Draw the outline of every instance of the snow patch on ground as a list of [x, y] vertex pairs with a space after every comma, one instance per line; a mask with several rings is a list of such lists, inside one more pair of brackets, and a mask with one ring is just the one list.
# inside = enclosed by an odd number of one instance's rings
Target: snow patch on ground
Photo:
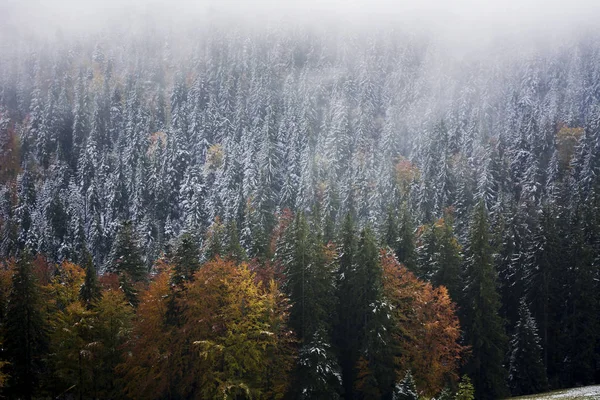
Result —
[[544, 394], [521, 397], [518, 399], [543, 400], [556, 400], [560, 399], [569, 400], [583, 399], [590, 400], [600, 400], [600, 385], [595, 386], [590, 386], [565, 390], [557, 391]]

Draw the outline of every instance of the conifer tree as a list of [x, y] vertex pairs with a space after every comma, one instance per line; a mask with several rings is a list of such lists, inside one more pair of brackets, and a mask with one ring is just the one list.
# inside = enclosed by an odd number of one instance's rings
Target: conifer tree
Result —
[[17, 262], [13, 277], [6, 314], [6, 335], [5, 344], [10, 368], [9, 393], [16, 398], [21, 397], [31, 399], [38, 389], [41, 375], [44, 371], [44, 360], [48, 343], [46, 322], [43, 315], [39, 285], [33, 271], [31, 256], [26, 249]]
[[143, 262], [142, 256], [131, 221], [125, 221], [121, 226], [117, 234], [109, 259], [108, 271], [119, 274], [127, 274], [135, 282], [145, 279], [147, 272]]
[[399, 235], [397, 243], [394, 249], [398, 260], [403, 264], [411, 271], [416, 273], [417, 269], [417, 264], [416, 260], [417, 256], [416, 251], [414, 227], [409, 211], [408, 205], [404, 203], [401, 209], [399, 223]]
[[462, 303], [463, 321], [466, 342], [471, 346], [471, 355], [466, 368], [473, 380], [478, 399], [496, 399], [506, 395], [506, 380], [507, 374], [503, 364], [506, 351], [507, 340], [503, 320], [498, 314], [500, 307], [500, 298], [496, 285], [497, 274], [494, 268], [487, 213], [483, 202], [480, 201], [474, 211], [466, 259], [466, 286], [464, 290], [464, 299]]
[[337, 292], [338, 294], [338, 323], [335, 330], [336, 344], [340, 350], [340, 365], [342, 369], [342, 373], [344, 386], [344, 392], [346, 396], [351, 396], [353, 385], [354, 365], [358, 359], [358, 354], [357, 331], [354, 325], [353, 294], [354, 287], [351, 278], [355, 265], [354, 259], [357, 253], [356, 233], [354, 223], [352, 216], [348, 213], [345, 218], [339, 236], [339, 262]]
[[179, 242], [175, 251], [172, 257], [172, 262], [174, 266], [172, 279], [171, 280], [173, 284], [178, 286], [192, 279], [194, 274], [200, 267], [200, 251], [195, 239], [190, 233], [183, 233], [179, 239]]
[[82, 302], [89, 308], [101, 298], [101, 290], [98, 281], [97, 273], [93, 263], [93, 260], [90, 252], [85, 248], [82, 257], [82, 266], [85, 271], [85, 279], [83, 284], [81, 287], [79, 295]]
[[401, 382], [397, 384], [394, 390], [392, 398], [394, 400], [418, 400], [419, 398], [414, 380], [412, 374], [409, 369]]
[[333, 255], [328, 252], [319, 235], [314, 233], [319, 229], [310, 226], [303, 213], [299, 213], [287, 227], [281, 242], [278, 246], [277, 255], [283, 265], [286, 279], [283, 287], [289, 298], [291, 305], [289, 323], [297, 335], [301, 343], [294, 393], [300, 398], [316, 398], [339, 397], [340, 382], [336, 382], [341, 378], [337, 360], [330, 343], [333, 313], [335, 307], [334, 270], [335, 265]]
[[236, 221], [233, 219], [227, 223], [226, 229], [227, 231], [227, 245], [225, 251], [226, 256], [230, 258], [239, 263], [246, 261], [247, 257], [245, 249], [241, 245]]
[[475, 396], [475, 389], [470, 379], [467, 375], [464, 375], [458, 385], [458, 389], [456, 394], [454, 397], [455, 400], [474, 400]]
[[118, 275], [121, 287], [127, 299], [131, 305], [137, 305], [137, 291], [136, 284], [146, 279], [147, 275], [147, 270], [142, 258], [142, 254], [134, 232], [131, 221], [125, 221], [120, 228], [116, 238], [109, 258], [108, 271]]
[[531, 314], [528, 306], [524, 298], [522, 297], [519, 308], [519, 318], [511, 342], [511, 350], [509, 372], [509, 384], [511, 391], [514, 396], [545, 392], [548, 388], [548, 383], [546, 375], [546, 371], [542, 359], [542, 349], [536, 323]]

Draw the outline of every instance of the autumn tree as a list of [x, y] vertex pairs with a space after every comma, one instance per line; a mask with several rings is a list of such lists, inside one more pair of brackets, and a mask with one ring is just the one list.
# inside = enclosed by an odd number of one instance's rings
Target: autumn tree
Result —
[[256, 281], [246, 265], [239, 265], [218, 258], [203, 266], [195, 275], [195, 279], [187, 284], [187, 295], [185, 299], [183, 336], [177, 339], [190, 348], [181, 364], [188, 367], [179, 386], [180, 395], [188, 397], [209, 398], [220, 396], [247, 398], [278, 398], [286, 391], [289, 380], [287, 374], [292, 366], [293, 354], [291, 343], [292, 337], [286, 322], [285, 301], [278, 295], [279, 290], [273, 281], [267, 288]]
[[419, 280], [395, 259], [394, 255], [385, 252], [381, 255], [383, 270], [383, 284], [385, 296], [392, 304], [392, 313], [396, 328], [394, 337], [399, 343], [399, 348], [396, 369], [400, 371], [413, 370], [418, 389], [430, 397], [436, 394], [449, 382], [456, 381], [460, 359], [465, 349], [459, 343], [461, 332], [454, 304], [449, 297], [445, 287], [433, 288], [431, 284]]
[[178, 354], [176, 343], [172, 340], [175, 331], [166, 324], [169, 305], [170, 279], [170, 270], [164, 270], [153, 279], [148, 288], [140, 294], [140, 301], [134, 321], [130, 337], [125, 346], [127, 350], [122, 363], [118, 365], [117, 370], [124, 378], [125, 386], [125, 393], [132, 398], [147, 399], [170, 398], [177, 390], [174, 384], [179, 365], [177, 358]]

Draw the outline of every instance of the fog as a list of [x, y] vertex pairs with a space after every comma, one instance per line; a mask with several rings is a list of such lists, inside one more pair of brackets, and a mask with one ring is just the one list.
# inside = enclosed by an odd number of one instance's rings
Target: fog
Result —
[[460, 0], [402, 0], [398, 1], [388, 0], [312, 0], [294, 1], [258, 0], [247, 1], [223, 0], [172, 0], [92, 0], [88, 1], [2, 0], [0, 4], [1, 29], [4, 45], [13, 40], [50, 39], [57, 33], [64, 35], [92, 34], [109, 31], [116, 27], [129, 29], [166, 28], [175, 32], [182, 28], [210, 24], [215, 24], [236, 26], [241, 23], [259, 27], [273, 25], [316, 26], [329, 26], [379, 28], [389, 28], [429, 33], [443, 40], [462, 45], [485, 44], [492, 40], [508, 38], [526, 39], [555, 38], [583, 30], [594, 29], [600, 13], [600, 2], [593, 0], [516, 0], [496, 1]]

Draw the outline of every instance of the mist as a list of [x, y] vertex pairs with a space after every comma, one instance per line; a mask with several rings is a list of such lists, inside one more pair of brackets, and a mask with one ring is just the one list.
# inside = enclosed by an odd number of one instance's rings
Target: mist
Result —
[[453, 0], [448, 1], [430, 0], [421, 1], [363, 0], [325, 0], [287, 1], [265, 0], [242, 1], [186, 0], [164, 1], [160, 0], [86, 1], [3, 0], [0, 5], [0, 12], [3, 17], [1, 31], [5, 42], [12, 40], [48, 40], [58, 33], [62, 35], [78, 35], [108, 33], [114, 29], [136, 32], [152, 29], [162, 29], [175, 33], [190, 28], [207, 25], [263, 27], [274, 26], [293, 26], [307, 28], [323, 26], [340, 26], [346, 29], [389, 29], [420, 32], [459, 46], [481, 46], [498, 39], [519, 41], [562, 38], [566, 35], [595, 29], [600, 12], [600, 3], [593, 0], [560, 1], [520, 0], [497, 1]]

